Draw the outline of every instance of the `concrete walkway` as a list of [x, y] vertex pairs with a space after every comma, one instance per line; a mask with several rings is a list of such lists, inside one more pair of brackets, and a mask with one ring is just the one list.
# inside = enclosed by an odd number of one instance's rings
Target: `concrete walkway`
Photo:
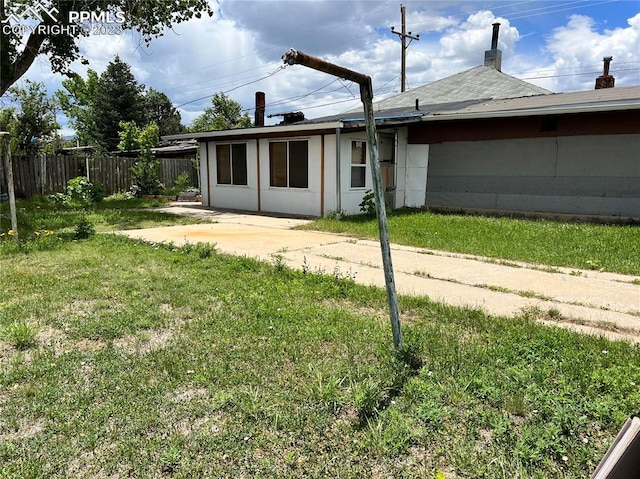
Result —
[[[503, 262], [493, 259], [397, 245], [392, 245], [392, 257], [398, 294], [427, 295], [432, 299], [452, 305], [480, 308], [492, 315], [513, 316], [531, 308], [538, 308], [541, 312], [539, 321], [611, 338], [640, 342], [640, 277], [568, 268], [554, 268], [511, 261]], [[127, 236], [155, 242], [172, 242], [176, 244], [203, 242], [216, 243], [217, 251], [237, 255], [244, 255], [270, 261], [277, 255], [290, 267], [348, 275], [360, 283], [385, 287], [379, 242], [326, 233], [290, 229], [309, 220], [215, 211], [192, 203], [174, 203], [160, 210], [171, 213], [207, 218], [213, 223], [122, 231]]]

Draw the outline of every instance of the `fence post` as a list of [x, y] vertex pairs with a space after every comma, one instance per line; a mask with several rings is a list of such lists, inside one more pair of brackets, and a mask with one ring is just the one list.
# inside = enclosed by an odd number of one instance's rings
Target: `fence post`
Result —
[[17, 243], [19, 241], [15, 197], [13, 173], [13, 167], [12, 163], [9, 139], [10, 139], [10, 133], [0, 131], [0, 150], [5, 161], [5, 166], [8, 189], [9, 202], [10, 206], [11, 227], [14, 239]]

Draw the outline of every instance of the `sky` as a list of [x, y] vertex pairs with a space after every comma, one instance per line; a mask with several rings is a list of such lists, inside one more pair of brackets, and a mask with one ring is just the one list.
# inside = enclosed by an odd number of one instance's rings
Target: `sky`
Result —
[[[79, 41], [79, 49], [90, 64], [73, 63], [73, 70], [86, 77], [87, 67], [101, 73], [116, 55], [130, 66], [139, 83], [165, 93], [181, 113], [183, 124], [188, 125], [210, 105], [213, 94], [223, 93], [239, 103], [253, 119], [256, 91], [265, 92], [267, 116], [302, 110], [307, 119], [336, 114], [360, 107], [358, 85], [297, 65], [283, 68], [282, 55], [293, 48], [372, 77], [375, 98], [380, 99], [400, 92], [401, 42], [391, 30], [401, 31], [401, 3], [395, 1], [319, 0], [210, 0], [216, 14], [177, 25], [146, 47], [136, 32], [113, 35], [93, 35]], [[482, 64], [485, 51], [491, 47], [492, 23], [501, 22], [499, 42], [503, 72], [555, 92], [563, 92], [593, 89], [596, 77], [602, 73], [604, 56], [613, 56], [610, 73], [616, 77], [616, 87], [640, 85], [640, 0], [470, 0], [456, 1], [434, 0], [405, 0], [407, 31], [420, 36], [407, 47], [407, 91]], [[62, 75], [51, 73], [49, 59], [40, 55], [23, 78], [44, 83], [50, 95], [61, 87]], [[62, 134], [68, 137], [73, 134], [64, 115], [58, 113]], [[274, 125], [282, 120], [279, 115], [265, 121]], [[10, 105], [4, 96], [0, 101], [0, 107]]]

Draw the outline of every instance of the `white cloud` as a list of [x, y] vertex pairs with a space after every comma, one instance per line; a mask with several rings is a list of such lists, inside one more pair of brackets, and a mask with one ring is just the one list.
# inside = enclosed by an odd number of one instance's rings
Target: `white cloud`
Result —
[[503, 51], [503, 56], [507, 57], [514, 51], [515, 45], [519, 38], [518, 30], [510, 25], [507, 19], [496, 17], [489, 11], [480, 11], [469, 16], [467, 20], [458, 26], [448, 29], [440, 40], [441, 47], [440, 56], [448, 61], [453, 62], [457, 65], [469, 67], [484, 63], [484, 52], [491, 47], [492, 31], [491, 25], [497, 22], [501, 24], [499, 37], [498, 48]]
[[[602, 59], [606, 56], [613, 56], [610, 73], [616, 77], [616, 86], [638, 84], [640, 77], [637, 70], [638, 64], [638, 52], [640, 52], [640, 13], [627, 20], [629, 27], [604, 30], [601, 34], [597, 29], [597, 24], [595, 20], [589, 17], [581, 15], [572, 15], [566, 25], [555, 29], [548, 38], [546, 47], [553, 57], [553, 63], [547, 67], [553, 69], [556, 75], [565, 75], [552, 79], [557, 91], [583, 90], [593, 88], [596, 75], [594, 71], [602, 71]], [[619, 69], [623, 70], [634, 67], [636, 71], [628, 72], [615, 72]], [[589, 75], [571, 75], [586, 70]]]

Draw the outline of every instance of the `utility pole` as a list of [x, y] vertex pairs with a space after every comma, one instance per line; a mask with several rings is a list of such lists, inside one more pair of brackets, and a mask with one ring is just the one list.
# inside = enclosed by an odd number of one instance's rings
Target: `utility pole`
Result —
[[[388, 233], [384, 191], [382, 183], [373, 106], [373, 91], [371, 78], [365, 75], [328, 62], [300, 51], [291, 49], [281, 57], [285, 63], [289, 65], [298, 64], [351, 81], [359, 84], [361, 100], [364, 107], [368, 147], [371, 161], [374, 189], [384, 273], [389, 305], [389, 310], [394, 346], [398, 352], [403, 349], [403, 343], [399, 315], [399, 309], [394, 277]], [[341, 159], [337, 158], [338, 166]]]
[[5, 175], [7, 179], [9, 201], [10, 207], [11, 227], [14, 239], [17, 243], [19, 241], [18, 234], [18, 230], [15, 195], [14, 188], [13, 169], [11, 156], [10, 139], [10, 133], [6, 132], [0, 131], [0, 157], [4, 158], [5, 162]]
[[404, 5], [401, 5], [401, 32], [395, 31], [395, 27], [391, 26], [391, 32], [397, 35], [401, 38], [402, 51], [401, 52], [401, 92], [405, 92], [406, 86], [406, 51], [408, 47], [406, 40], [408, 37], [411, 40], [419, 40], [419, 34], [415, 35], [416, 36], [412, 35], [412, 32], [406, 32], [406, 22], [405, 17], [406, 9]]

